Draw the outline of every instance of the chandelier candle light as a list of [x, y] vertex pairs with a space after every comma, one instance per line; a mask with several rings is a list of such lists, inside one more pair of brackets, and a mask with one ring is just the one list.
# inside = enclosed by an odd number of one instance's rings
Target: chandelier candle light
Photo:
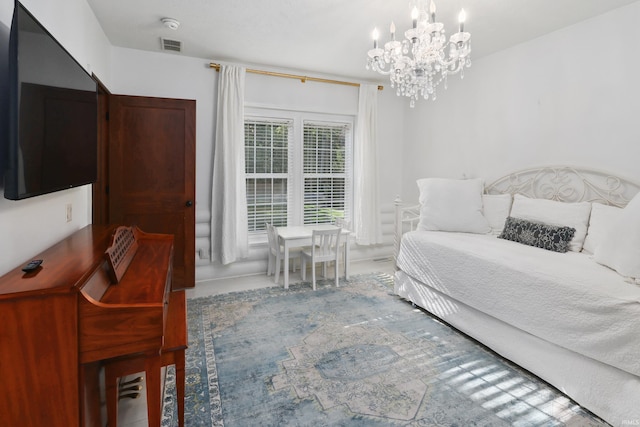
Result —
[[[412, 109], [419, 97], [436, 99], [436, 87], [443, 81], [447, 89], [447, 75], [459, 73], [464, 76], [463, 68], [471, 66], [470, 53], [470, 33], [464, 31], [464, 24], [466, 17], [464, 9], [459, 12], [459, 31], [452, 35], [447, 43], [443, 24], [435, 21], [436, 8], [433, 0], [431, 1], [427, 12], [426, 0], [419, 0], [418, 6], [414, 7], [412, 13], [412, 28], [404, 32], [405, 40], [396, 41], [396, 29], [393, 21], [390, 26], [391, 40], [384, 44], [384, 49], [378, 47], [379, 34], [376, 27], [373, 32], [373, 49], [368, 51], [367, 69], [373, 69], [381, 74], [390, 76], [391, 87], [395, 87], [397, 95], [409, 97]], [[449, 45], [449, 56], [444, 52]]]

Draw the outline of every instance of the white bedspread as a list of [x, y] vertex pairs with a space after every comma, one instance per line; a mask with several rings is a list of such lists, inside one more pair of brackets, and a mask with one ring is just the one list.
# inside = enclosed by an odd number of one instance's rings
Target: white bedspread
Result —
[[640, 286], [626, 282], [616, 272], [598, 264], [586, 254], [571, 252], [562, 254], [503, 240], [491, 235], [429, 231], [412, 231], [403, 236], [397, 266], [414, 278], [476, 309], [550, 342], [634, 374], [640, 374]]

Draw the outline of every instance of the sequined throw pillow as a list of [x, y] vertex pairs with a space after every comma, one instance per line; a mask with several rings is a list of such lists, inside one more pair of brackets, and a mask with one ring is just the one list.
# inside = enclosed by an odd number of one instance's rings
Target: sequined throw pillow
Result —
[[563, 226], [556, 226], [512, 217], [508, 217], [502, 232], [498, 237], [499, 238], [516, 242], [552, 251], [564, 253], [569, 249], [569, 244], [575, 233], [575, 228]]

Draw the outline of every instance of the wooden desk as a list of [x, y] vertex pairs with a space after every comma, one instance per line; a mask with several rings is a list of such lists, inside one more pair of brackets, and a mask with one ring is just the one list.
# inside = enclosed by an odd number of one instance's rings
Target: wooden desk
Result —
[[[277, 227], [279, 243], [284, 247], [284, 288], [288, 290], [289, 284], [289, 252], [290, 248], [307, 246], [311, 244], [312, 230], [328, 230], [338, 228], [334, 225], [330, 224], [316, 224], [314, 225], [297, 226]], [[349, 239], [351, 233], [350, 230], [342, 229], [340, 237], [344, 245], [344, 265], [345, 279], [349, 278], [349, 254], [350, 250]]]

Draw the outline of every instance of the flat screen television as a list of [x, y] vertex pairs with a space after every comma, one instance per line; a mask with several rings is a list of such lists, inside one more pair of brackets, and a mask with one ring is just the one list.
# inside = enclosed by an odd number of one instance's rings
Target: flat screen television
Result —
[[28, 10], [16, 1], [9, 39], [8, 105], [8, 133], [4, 179], [4, 195], [7, 199], [18, 200], [88, 184], [95, 182], [97, 174], [97, 83]]

